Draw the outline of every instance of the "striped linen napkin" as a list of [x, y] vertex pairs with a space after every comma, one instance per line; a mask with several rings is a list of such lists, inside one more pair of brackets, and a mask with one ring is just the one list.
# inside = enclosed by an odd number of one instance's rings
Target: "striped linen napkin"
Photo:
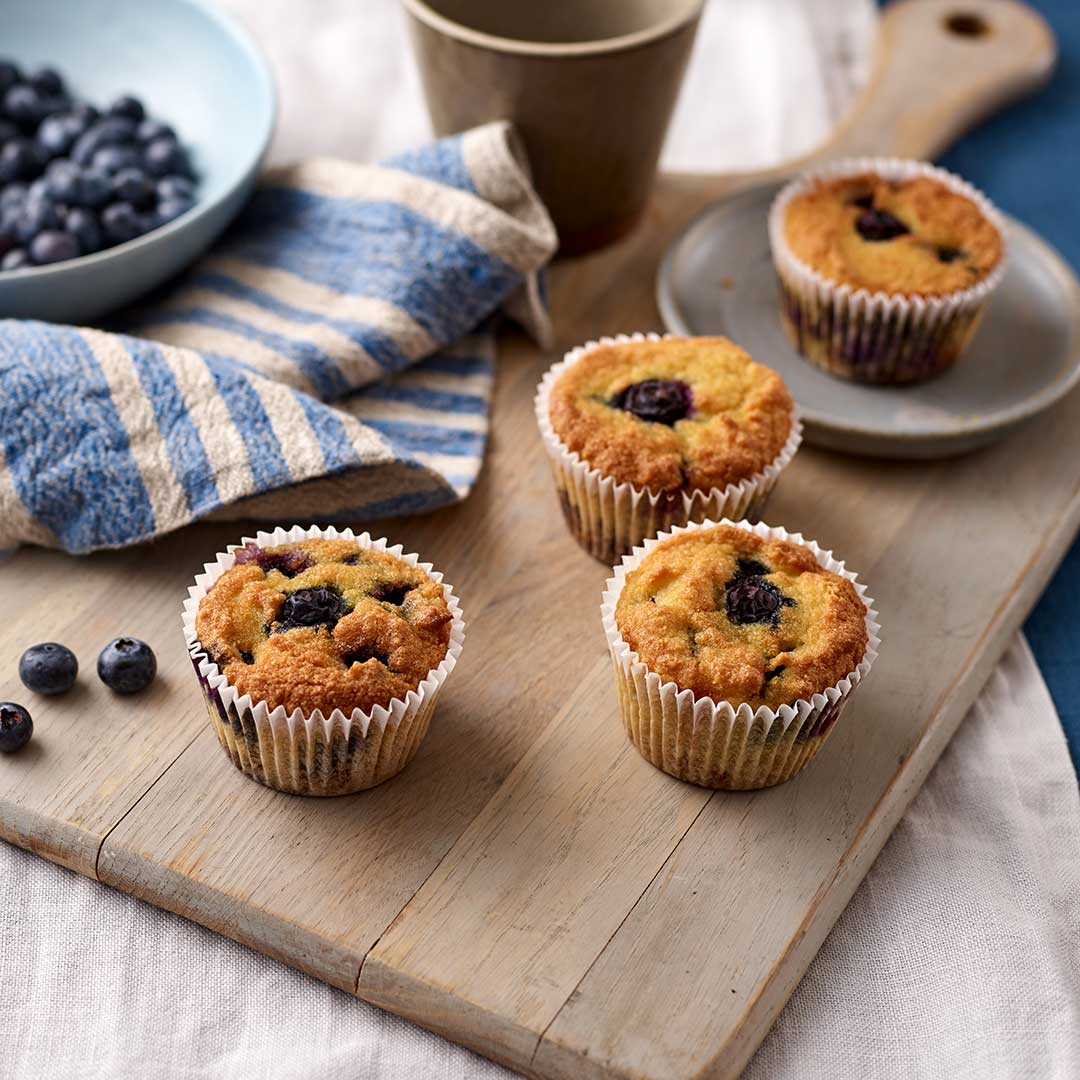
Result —
[[80, 553], [142, 541], [204, 517], [349, 521], [432, 509], [465, 498], [479, 473], [488, 425], [494, 354], [491, 315], [506, 308], [543, 342], [550, 332], [537, 278], [558, 244], [553, 225], [531, 186], [517, 139], [507, 124], [492, 124], [371, 167], [320, 159], [268, 174], [242, 215], [213, 251], [158, 297], [118, 318], [109, 331], [0, 319], [0, 549], [28, 542]]

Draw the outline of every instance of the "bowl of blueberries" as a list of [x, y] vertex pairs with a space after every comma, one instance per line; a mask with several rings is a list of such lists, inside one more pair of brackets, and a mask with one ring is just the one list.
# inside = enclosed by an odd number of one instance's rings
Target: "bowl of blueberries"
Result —
[[212, 244], [247, 200], [274, 131], [275, 95], [267, 66], [249, 37], [205, 0], [0, 0], [0, 245], [0, 316], [83, 323], [108, 315], [179, 272]]

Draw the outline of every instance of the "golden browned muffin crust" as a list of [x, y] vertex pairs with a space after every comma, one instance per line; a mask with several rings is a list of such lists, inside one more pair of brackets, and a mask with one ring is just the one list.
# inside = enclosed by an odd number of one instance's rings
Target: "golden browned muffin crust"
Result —
[[606, 476], [655, 491], [706, 490], [742, 481], [763, 470], [777, 457], [791, 433], [793, 401], [781, 377], [770, 369], [752, 361], [749, 354], [723, 337], [696, 337], [599, 345], [565, 370], [552, 386], [548, 411], [554, 431], [564, 445]]
[[441, 586], [421, 570], [388, 553], [366, 550], [354, 541], [315, 539], [264, 548], [251, 544], [237, 552], [237, 563], [218, 579], [198, 605], [195, 627], [199, 642], [237, 690], [274, 708], [282, 704], [290, 712], [299, 706], [307, 714], [319, 709], [327, 717], [336, 707], [347, 715], [356, 708], [366, 711], [409, 693], [443, 660], [448, 649], [452, 617]]
[[972, 200], [928, 176], [893, 182], [871, 173], [820, 182], [791, 200], [784, 213], [784, 235], [793, 255], [831, 281], [873, 291], [910, 295], [935, 296], [966, 289], [986, 277], [1000, 262], [1004, 249], [999, 231]]
[[789, 541], [765, 540], [744, 529], [721, 525], [679, 534], [658, 544], [627, 577], [616, 607], [615, 621], [622, 638], [651, 670], [695, 694], [738, 705], [777, 707], [809, 698], [840, 681], [859, 665], [867, 648], [866, 607], [850, 581], [819, 566], [810, 549]]

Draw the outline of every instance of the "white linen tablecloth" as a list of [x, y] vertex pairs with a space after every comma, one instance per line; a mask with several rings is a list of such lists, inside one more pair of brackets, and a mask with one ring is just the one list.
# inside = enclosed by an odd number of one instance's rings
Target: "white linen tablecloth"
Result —
[[[1028, 648], [1019, 635], [754, 1058], [746, 1077], [1076, 1078], [1080, 1075], [1080, 799], [1057, 716]], [[233, 1080], [492, 1080], [513, 1074], [464, 1050], [199, 927], [0, 843], [0, 1080], [112, 1080], [133, 1077]], [[767, 4], [711, 0], [666, 154], [669, 167], [721, 169], [758, 167], [807, 150], [823, 138], [867, 75], [874, 15], [869, 0], [771, 0]], [[279, 160], [320, 152], [371, 160], [425, 140], [428, 128], [394, 0], [227, 0], [269, 52], [281, 90], [282, 114], [274, 155]]]

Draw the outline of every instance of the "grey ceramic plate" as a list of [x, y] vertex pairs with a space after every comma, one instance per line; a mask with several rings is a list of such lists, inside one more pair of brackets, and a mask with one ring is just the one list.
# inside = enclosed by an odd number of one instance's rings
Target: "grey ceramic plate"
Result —
[[833, 378], [802, 359], [790, 345], [782, 329], [766, 227], [767, 212], [777, 186], [753, 189], [711, 206], [694, 219], [668, 250], [658, 274], [658, 303], [667, 329], [680, 334], [724, 334], [782, 375], [802, 409], [808, 442], [847, 452], [888, 457], [931, 458], [964, 452], [993, 442], [1059, 400], [1080, 378], [1080, 286], [1064, 261], [1036, 235], [1015, 221], [1008, 220], [1009, 266], [973, 342], [953, 370], [935, 381], [912, 387], [868, 387]]

